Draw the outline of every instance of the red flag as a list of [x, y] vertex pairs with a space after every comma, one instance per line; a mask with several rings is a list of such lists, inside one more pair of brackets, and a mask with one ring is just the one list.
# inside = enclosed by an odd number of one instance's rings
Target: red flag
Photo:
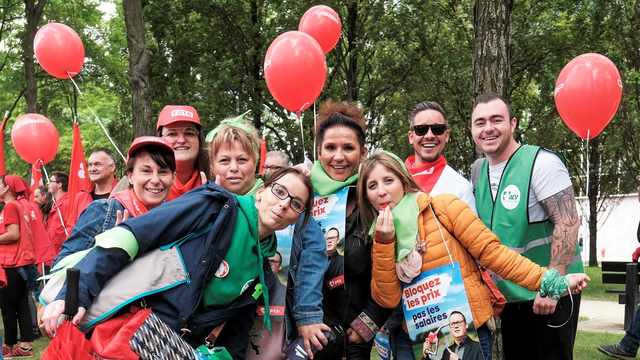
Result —
[[31, 191], [31, 195], [29, 200], [33, 202], [33, 198], [35, 191], [35, 190], [38, 186], [43, 185], [42, 174], [41, 165], [40, 163], [36, 163], [32, 165], [31, 178], [30, 187]]
[[87, 177], [86, 165], [84, 152], [81, 138], [78, 124], [74, 122], [73, 136], [73, 140], [69, 178], [69, 184], [68, 188], [69, 198], [67, 214], [74, 214], [74, 210], [73, 207], [76, 194], [89, 185], [89, 181]]
[[0, 176], [6, 174], [6, 171], [4, 157], [4, 130], [7, 119], [8, 112], [6, 112], [1, 125], [0, 126]]
[[263, 139], [261, 140], [260, 159], [260, 163], [259, 174], [263, 174], [263, 167], [265, 163], [266, 159], [267, 150], [266, 141], [267, 140]]

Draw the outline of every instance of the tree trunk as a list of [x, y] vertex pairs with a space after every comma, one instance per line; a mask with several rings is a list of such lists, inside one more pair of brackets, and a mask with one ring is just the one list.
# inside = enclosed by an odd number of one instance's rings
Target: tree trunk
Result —
[[[474, 99], [478, 96], [489, 91], [498, 93], [510, 100], [511, 32], [512, 15], [514, 0], [475, 0], [474, 29], [475, 35], [472, 61], [473, 71], [473, 93]], [[501, 333], [501, 321], [498, 319], [496, 332], [494, 337], [493, 360], [504, 360], [504, 354]]]
[[588, 175], [589, 179], [588, 193], [589, 205], [589, 217], [588, 219], [590, 248], [589, 253], [589, 266], [598, 267], [597, 258], [597, 207], [599, 188], [599, 179], [597, 178], [599, 174], [600, 154], [599, 148], [600, 142], [600, 138], [596, 137], [589, 141], [589, 146], [588, 150], [589, 156], [589, 164], [590, 170]]
[[511, 32], [512, 15], [514, 0], [475, 0], [475, 16], [474, 20], [475, 34], [472, 63], [473, 67], [473, 85], [474, 97], [490, 91], [503, 95], [506, 99], [510, 99]]
[[24, 38], [22, 43], [26, 85], [26, 89], [24, 93], [26, 101], [26, 113], [40, 113], [40, 107], [37, 98], [37, 80], [35, 70], [33, 42], [38, 29], [38, 24], [41, 18], [44, 7], [47, 0], [41, 0], [36, 3], [35, 0], [25, 0], [26, 28]]
[[127, 80], [129, 83], [131, 92], [132, 112], [133, 134], [136, 137], [155, 134], [155, 122], [152, 117], [150, 89], [149, 84], [149, 68], [151, 57], [151, 53], [147, 48], [145, 23], [143, 15], [143, 7], [142, 0], [125, 0], [123, 5], [126, 29], [127, 42], [129, 53], [129, 69], [126, 75]]

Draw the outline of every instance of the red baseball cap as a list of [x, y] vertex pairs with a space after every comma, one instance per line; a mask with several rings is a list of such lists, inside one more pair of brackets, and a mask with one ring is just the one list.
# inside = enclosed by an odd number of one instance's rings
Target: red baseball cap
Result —
[[194, 123], [201, 127], [202, 127], [197, 111], [193, 107], [189, 106], [173, 105], [168, 105], [163, 108], [160, 114], [157, 124], [157, 130], [164, 126], [180, 121], [186, 121]]
[[127, 158], [127, 162], [129, 161], [129, 157], [136, 151], [141, 148], [148, 146], [164, 146], [173, 153], [173, 148], [168, 141], [163, 138], [154, 136], [142, 136], [144, 137], [139, 137], [134, 140], [129, 149]]

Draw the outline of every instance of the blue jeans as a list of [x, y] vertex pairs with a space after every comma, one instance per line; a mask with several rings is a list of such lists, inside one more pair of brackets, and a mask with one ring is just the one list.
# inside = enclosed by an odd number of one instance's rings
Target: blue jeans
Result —
[[619, 345], [626, 351], [636, 354], [638, 350], [640, 343], [640, 307], [637, 308], [634, 318], [628, 329], [626, 329], [626, 333]]
[[[414, 357], [412, 344], [408, 334], [401, 329], [396, 341], [394, 359], [413, 359]], [[476, 330], [485, 360], [491, 360], [492, 355], [493, 341], [492, 335], [485, 324], [484, 324]]]

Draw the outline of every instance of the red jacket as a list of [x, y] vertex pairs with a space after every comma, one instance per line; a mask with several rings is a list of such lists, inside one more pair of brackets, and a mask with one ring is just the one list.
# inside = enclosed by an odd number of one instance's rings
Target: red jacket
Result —
[[19, 226], [20, 238], [15, 242], [10, 244], [0, 245], [0, 266], [7, 268], [15, 268], [35, 263], [35, 255], [31, 233], [28, 222], [28, 215], [24, 208], [19, 201], [15, 200], [7, 203], [4, 209], [0, 214], [0, 233], [7, 233], [6, 225], [15, 224]]
[[[69, 215], [69, 224], [71, 228], [74, 226], [78, 218], [82, 212], [93, 200], [92, 194], [95, 189], [95, 182], [90, 182], [88, 186], [83, 189], [78, 193], [76, 195], [74, 200], [73, 213]], [[106, 198], [108, 198], [110, 194], [118, 183], [117, 177], [114, 174], [113, 180], [112, 187], [109, 193]]]

